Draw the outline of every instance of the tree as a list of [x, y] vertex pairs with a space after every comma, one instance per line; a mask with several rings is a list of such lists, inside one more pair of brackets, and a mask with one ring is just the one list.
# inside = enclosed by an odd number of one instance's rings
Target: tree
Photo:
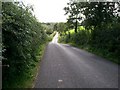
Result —
[[109, 24], [107, 23], [112, 22], [116, 12], [115, 11], [116, 9], [115, 4], [120, 5], [116, 2], [79, 2], [79, 0], [72, 0], [66, 5], [68, 6], [64, 8], [65, 12], [66, 12], [65, 15], [68, 14], [68, 21], [72, 22], [70, 23], [73, 24], [75, 28], [75, 32], [77, 32], [77, 23], [82, 19], [82, 15], [86, 16], [84, 17], [86, 18], [82, 21], [84, 21], [84, 25], [87, 27], [92, 27], [90, 26], [94, 27], [92, 26], [97, 27], [97, 26], [99, 27], [105, 24]]
[[115, 2], [87, 2], [84, 7], [86, 8], [84, 9], [83, 14], [84, 14], [86, 18], [85, 21], [85, 25], [88, 27], [92, 26], [97, 27], [101, 28], [99, 27], [105, 24], [109, 24], [108, 23], [113, 21], [115, 6]]
[[[119, 60], [120, 58], [120, 2], [99, 2], [101, 1], [95, 2], [79, 2], [79, 0], [71, 0], [64, 9], [66, 13], [68, 16], [68, 20], [67, 22], [69, 27], [77, 25], [77, 24], [78, 23], [74, 24], [73, 20], [79, 21], [77, 15], [84, 15], [85, 17], [82, 21], [82, 23], [81, 24], [85, 26], [85, 30], [80, 30], [78, 33], [74, 34], [71, 35], [72, 38], [68, 38], [69, 36], [69, 34], [67, 34], [64, 38], [66, 39], [62, 41], [72, 42], [79, 45], [87, 45], [93, 48], [97, 51], [101, 50], [103, 52], [100, 54], [105, 54], [105, 52], [107, 53], [106, 56], [111, 55], [111, 56], [115, 56], [117, 60]], [[120, 61], [115, 61], [118, 63]], [[75, 31], [76, 33], [76, 30]]]
[[57, 31], [58, 27], [56, 26], [59, 24], [55, 23], [53, 29], [55, 31]]
[[78, 21], [82, 19], [80, 12], [81, 12], [81, 11], [80, 7], [79, 9], [80, 3], [74, 0], [72, 0], [68, 3], [67, 4], [68, 6], [64, 8], [65, 12], [66, 12], [65, 15], [69, 14], [68, 21], [69, 23], [70, 21], [72, 25], [73, 24], [75, 28], [75, 32], [77, 33], [77, 31]]
[[54, 30], [60, 33], [61, 35], [62, 33], [63, 32], [66, 34], [67, 29], [68, 31], [66, 23], [62, 22], [59, 23], [55, 23], [54, 26]]

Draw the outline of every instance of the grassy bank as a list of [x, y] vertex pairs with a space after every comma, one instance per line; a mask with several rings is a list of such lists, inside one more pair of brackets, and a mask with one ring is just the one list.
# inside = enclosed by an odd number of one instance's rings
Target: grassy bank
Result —
[[32, 88], [34, 86], [35, 80], [38, 72], [39, 66], [40, 68], [40, 63], [45, 50], [45, 48], [47, 44], [48, 43], [41, 45], [38, 50], [38, 54], [36, 56], [36, 60], [33, 60], [32, 65], [28, 68], [30, 68], [29, 71], [23, 74], [19, 75], [14, 78], [14, 80], [10, 80], [9, 83], [7, 81], [3, 83], [7, 85], [6, 86], [5, 88]]
[[[79, 48], [79, 49], [82, 49], [85, 50], [94, 54], [96, 54], [96, 55], [100, 56], [117, 64], [120, 64], [119, 60], [116, 55], [114, 55], [114, 53], [110, 53], [110, 52], [108, 52], [107, 50], [99, 49], [90, 46], [92, 46], [86, 45], [86, 46], [83, 46], [83, 45], [78, 45], [74, 43], [66, 43], [67, 44], [74, 46], [75, 47]], [[65, 42], [64, 42], [65, 43]]]
[[15, 79], [14, 83], [15, 81], [14, 85], [12, 81], [12, 85], [8, 85], [8, 89], [9, 87], [12, 88], [34, 88], [35, 83], [38, 73], [39, 68], [40, 70], [40, 64], [45, 51], [45, 49], [48, 43], [52, 40], [56, 33], [57, 32], [54, 32], [50, 35], [49, 36], [47, 39], [47, 42], [39, 46], [38, 50], [38, 54], [36, 56], [36, 60], [32, 60], [35, 62], [32, 62], [31, 68], [29, 72], [21, 76], [19, 76]]
[[[91, 30], [85, 30], [85, 28], [81, 27], [83, 28], [79, 27], [78, 29], [78, 33], [75, 33], [73, 29], [71, 30], [69, 30], [70, 34], [69, 32], [68, 34], [68, 30], [66, 35], [63, 34], [59, 36], [59, 42], [62, 43], [70, 44], [71, 45], [87, 51], [93, 53], [97, 55], [105, 58], [106, 59], [118, 64], [120, 64], [120, 60], [119, 62], [120, 57], [118, 52], [120, 51], [116, 48], [118, 48], [117, 44], [116, 46], [114, 46], [115, 41], [113, 39], [111, 32], [113, 32], [113, 30], [110, 30], [106, 32], [102, 31], [98, 33], [98, 36], [97, 33], [95, 38], [96, 39], [92, 38]], [[104, 34], [102, 35], [107, 34], [104, 36], [99, 36], [101, 33], [101, 35]], [[109, 42], [114, 42], [114, 43], [110, 43], [109, 45]], [[111, 35], [111, 37], [107, 37], [109, 36]], [[107, 40], [108, 42], [105, 41]]]
[[30, 73], [32, 74], [29, 74], [29, 77], [31, 77], [25, 80], [24, 81], [23, 83], [22, 81], [19, 87], [22, 88], [20, 87], [27, 88], [33, 88], [34, 86], [37, 75], [40, 65], [40, 63], [44, 54], [45, 48], [47, 44], [48, 43], [44, 44], [43, 44], [39, 50], [39, 52], [37, 56], [35, 57], [37, 57], [37, 61], [35, 63], [34, 61], [34, 66], [31, 70]]

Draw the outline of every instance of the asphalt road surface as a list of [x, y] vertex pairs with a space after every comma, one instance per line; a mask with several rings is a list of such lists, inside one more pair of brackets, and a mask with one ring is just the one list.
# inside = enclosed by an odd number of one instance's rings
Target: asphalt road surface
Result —
[[47, 47], [43, 58], [40, 64], [40, 67], [37, 78], [36, 79], [35, 86], [33, 87], [38, 88], [118, 88], [118, 65], [115, 64], [111, 62], [93, 54], [89, 53], [88, 52], [71, 46], [66, 44], [61, 44], [57, 43], [58, 32], [53, 39], [53, 41], [49, 43]]

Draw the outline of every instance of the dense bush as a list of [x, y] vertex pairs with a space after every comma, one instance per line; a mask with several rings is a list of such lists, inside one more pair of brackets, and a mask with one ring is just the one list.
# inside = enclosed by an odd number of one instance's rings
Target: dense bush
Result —
[[92, 31], [93, 30], [78, 30], [78, 33], [71, 33], [69, 38], [69, 34], [68, 34], [65, 36], [61, 36], [59, 41], [61, 42], [72, 43], [73, 43], [82, 47], [87, 47], [88, 49], [88, 47], [94, 51], [99, 53], [106, 57], [107, 56], [111, 58], [117, 63], [120, 63], [120, 61], [118, 61], [120, 58], [120, 27], [119, 23], [117, 24], [112, 24], [112, 26], [111, 27], [105, 26], [101, 28], [96, 28]]
[[53, 33], [53, 30], [49, 29], [47, 31], [46, 29], [46, 34], [50, 35], [51, 34]]
[[[60, 39], [63, 41], [65, 41], [71, 43], [71, 42], [77, 45], [84, 47], [90, 47], [90, 49], [91, 49], [96, 52], [96, 51], [101, 54], [101, 55], [106, 57], [106, 56], [116, 61], [114, 62], [120, 63], [120, 61], [118, 61], [120, 58], [120, 16], [119, 12], [120, 10], [119, 5], [120, 7], [120, 2], [79, 2], [79, 0], [70, 0], [66, 7], [64, 8], [65, 12], [68, 16], [68, 23], [71, 25], [74, 24], [75, 32], [77, 33], [71, 34], [71, 38], [69, 34], [66, 36], [61, 36], [66, 40]], [[76, 27], [81, 23], [77, 22], [77, 21], [81, 21], [82, 23], [80, 24], [84, 26], [86, 30], [84, 30], [77, 32], [78, 30]], [[74, 22], [76, 19], [76, 24]], [[69, 23], [70, 20], [71, 23]], [[83, 18], [83, 22], [82, 20]]]
[[120, 58], [120, 24], [119, 23], [117, 24], [113, 24], [113, 26], [111, 28], [105, 27], [101, 29], [99, 28], [94, 31], [94, 34], [92, 34], [90, 43], [89, 44], [93, 47], [97, 49], [106, 50], [109, 55], [109, 53], [113, 54], [113, 55], [118, 61]]
[[[81, 30], [78, 30], [78, 33], [70, 33], [65, 36], [66, 37], [62, 36], [60, 37], [62, 37], [61, 40], [62, 40], [65, 42], [70, 42], [80, 45], [84, 45], [89, 43], [90, 35], [90, 31], [88, 30], [84, 30], [80, 28], [79, 29]], [[70, 34], [70, 35], [69, 36], [69, 34]], [[63, 38], [64, 38], [65, 39], [63, 39]]]
[[39, 22], [38, 23], [36, 19], [32, 14], [32, 7], [30, 6], [26, 6], [21, 3], [3, 2], [2, 5], [2, 32], [3, 50], [3, 54], [2, 54], [4, 58], [3, 61], [3, 65], [9, 65], [9, 67], [3, 67], [3, 87], [7, 87], [8, 84], [13, 84], [13, 81], [15, 84], [16, 79], [20, 76], [28, 75], [26, 74], [29, 73], [30, 69], [32, 69], [34, 66], [34, 62], [38, 61], [36, 57], [42, 44], [44, 44], [46, 41], [46, 35], [44, 31], [43, 32], [43, 28]]

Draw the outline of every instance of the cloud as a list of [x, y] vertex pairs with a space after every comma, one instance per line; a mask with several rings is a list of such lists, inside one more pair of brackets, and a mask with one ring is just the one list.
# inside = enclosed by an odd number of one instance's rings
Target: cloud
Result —
[[26, 4], [30, 4], [33, 5], [34, 9], [34, 11], [35, 15], [40, 22], [65, 22], [66, 20], [66, 16], [64, 15], [65, 13], [66, 12], [62, 9], [68, 4], [66, 3], [70, 1], [68, 0], [20, 0], [18, 1], [22, 1]]

